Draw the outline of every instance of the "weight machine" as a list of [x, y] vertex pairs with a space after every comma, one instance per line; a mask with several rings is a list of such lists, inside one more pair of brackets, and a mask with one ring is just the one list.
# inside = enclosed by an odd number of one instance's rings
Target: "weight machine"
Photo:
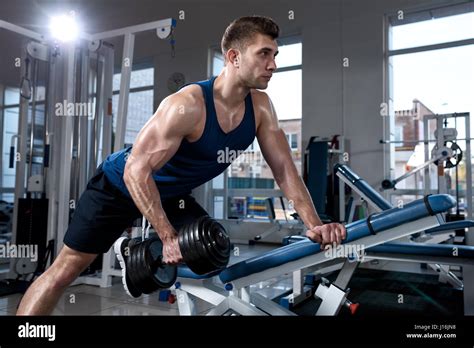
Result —
[[[0, 28], [25, 36], [29, 41], [22, 47], [21, 60], [21, 89], [18, 132], [12, 139], [10, 150], [10, 166], [15, 168], [15, 186], [12, 241], [16, 243], [39, 244], [38, 248], [46, 253], [49, 249], [59, 251], [75, 205], [97, 167], [112, 151], [123, 147], [124, 143], [135, 38], [136, 34], [154, 29], [159, 39], [169, 39], [173, 55], [175, 42], [171, 33], [177, 24], [173, 18], [161, 20], [95, 34], [82, 33], [76, 42], [61, 43], [51, 38], [13, 24], [0, 20]], [[117, 121], [114, 144], [112, 144], [112, 83], [114, 71], [114, 46], [105, 40], [123, 36], [124, 42]], [[101, 272], [97, 275], [81, 277], [75, 282], [103, 286], [112, 286], [112, 276], [121, 276], [120, 270], [115, 270], [115, 259], [112, 251], [103, 256]], [[0, 278], [11, 278], [38, 273], [37, 266], [28, 259], [11, 260], [9, 272], [0, 274]], [[45, 101], [38, 102], [36, 95], [40, 85], [38, 81], [44, 81]], [[39, 215], [37, 222], [25, 218], [24, 212], [31, 208], [32, 216]], [[34, 200], [41, 200], [41, 210], [33, 204]], [[41, 114], [39, 118], [38, 104], [45, 104]], [[22, 199], [27, 201], [25, 209], [20, 209]], [[54, 241], [55, 247], [49, 242], [46, 250], [46, 240]], [[39, 263], [44, 262], [40, 252]], [[39, 230], [38, 221], [44, 230]]]
[[[470, 115], [467, 111], [463, 113], [456, 113], [433, 115], [427, 115], [423, 117], [424, 135], [424, 140], [416, 141], [388, 141], [380, 140], [382, 144], [397, 143], [424, 144], [424, 162], [396, 179], [384, 179], [381, 184], [383, 190], [395, 189], [398, 183], [415, 174], [424, 171], [423, 182], [423, 190], [425, 195], [435, 193], [447, 193], [457, 197], [457, 215], [460, 215], [460, 201], [461, 193], [459, 189], [459, 166], [462, 160], [464, 160], [466, 173], [466, 188], [464, 192], [466, 217], [472, 219], [472, 202], [468, 201], [472, 198], [472, 176], [470, 146]], [[448, 185], [447, 170], [455, 169], [456, 177], [456, 186], [454, 190], [450, 189]], [[431, 163], [437, 167], [436, 179], [437, 181], [437, 189], [432, 184], [433, 178], [430, 169]], [[464, 119], [464, 137], [458, 137], [458, 126], [458, 119]], [[436, 129], [434, 132], [434, 139], [430, 139], [429, 128], [430, 122], [436, 122]], [[448, 127], [449, 122], [454, 122], [454, 127]], [[434, 143], [434, 147], [431, 150], [429, 145]], [[401, 189], [400, 194], [406, 193]]]

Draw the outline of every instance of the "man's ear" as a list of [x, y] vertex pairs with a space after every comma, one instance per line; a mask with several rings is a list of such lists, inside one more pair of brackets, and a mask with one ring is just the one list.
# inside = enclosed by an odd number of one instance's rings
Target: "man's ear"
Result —
[[236, 67], [239, 67], [240, 63], [240, 54], [239, 50], [235, 49], [229, 49], [227, 53], [227, 58], [229, 62]]

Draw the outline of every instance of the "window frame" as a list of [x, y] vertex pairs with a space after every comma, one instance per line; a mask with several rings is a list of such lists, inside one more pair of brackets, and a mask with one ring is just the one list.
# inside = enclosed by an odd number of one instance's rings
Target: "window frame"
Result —
[[[154, 104], [155, 90], [155, 76], [156, 70], [152, 62], [147, 61], [145, 62], [133, 64], [131, 73], [138, 71], [153, 68], [153, 84], [139, 87], [129, 88], [129, 100], [131, 94], [146, 91], [152, 91], [152, 109], [156, 108]], [[115, 96], [120, 95], [120, 84], [118, 90], [112, 90], [112, 98]], [[112, 129], [113, 135], [115, 138], [116, 129], [114, 126], [114, 121], [117, 115], [114, 114], [114, 117], [112, 123]], [[121, 75], [121, 69], [116, 68], [114, 71], [113, 77], [116, 75]], [[129, 115], [127, 112], [127, 118], [126, 122], [128, 122]], [[125, 130], [125, 135], [127, 132], [127, 127]]]
[[[461, 40], [457, 40], [434, 44], [423, 45], [414, 47], [399, 49], [391, 49], [392, 31], [393, 24], [397, 19], [398, 13], [393, 12], [384, 14], [383, 31], [383, 52], [384, 56], [383, 67], [383, 104], [388, 105], [389, 115], [382, 118], [383, 132], [383, 139], [390, 141], [394, 141], [395, 133], [395, 122], [394, 111], [392, 107], [394, 104], [393, 68], [391, 64], [391, 58], [395, 56], [400, 55], [431, 51], [470, 45], [474, 45], [474, 38]], [[451, 5], [439, 6], [434, 7], [429, 5], [425, 6], [409, 11], [404, 11], [404, 21], [398, 25], [414, 23], [428, 20], [452, 16], [470, 12], [469, 2]], [[385, 178], [391, 178], [395, 168], [395, 143], [383, 144], [383, 170]], [[412, 194], [412, 190], [397, 189], [397, 195], [408, 194]], [[385, 198], [390, 199], [390, 193], [384, 190], [383, 194]], [[436, 18], [433, 17], [437, 14]]]

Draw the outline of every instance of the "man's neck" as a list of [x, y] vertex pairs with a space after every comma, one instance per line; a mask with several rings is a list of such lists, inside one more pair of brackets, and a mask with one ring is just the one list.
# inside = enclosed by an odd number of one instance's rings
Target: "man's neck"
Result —
[[242, 85], [237, 79], [230, 75], [230, 73], [224, 69], [214, 82], [214, 96], [220, 100], [226, 105], [231, 108], [239, 106], [245, 99], [250, 90], [249, 88]]

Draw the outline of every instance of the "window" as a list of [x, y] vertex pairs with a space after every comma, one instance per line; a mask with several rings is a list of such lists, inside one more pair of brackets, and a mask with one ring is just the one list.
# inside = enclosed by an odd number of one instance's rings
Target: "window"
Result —
[[[126, 123], [125, 144], [134, 144], [136, 137], [141, 129], [154, 113], [153, 106], [154, 92], [153, 94], [154, 82], [154, 67], [149, 67], [140, 69], [132, 70], [130, 81], [130, 90]], [[120, 73], [114, 74], [113, 81], [113, 128], [114, 134], [116, 130], [118, 104], [119, 100], [121, 74]]]
[[[18, 133], [19, 107], [9, 107], [9, 108], [5, 108], [3, 113], [4, 117], [3, 124], [3, 141], [2, 172], [2, 188], [15, 188], [15, 168], [9, 168], [9, 161], [11, 141], [12, 136]], [[18, 142], [14, 145], [17, 146]]]
[[[2, 166], [0, 191], [2, 200], [9, 202], [13, 202], [15, 185], [16, 166], [13, 168], [9, 168], [9, 161], [12, 136], [18, 133], [20, 93], [19, 88], [5, 87], [3, 94], [4, 105], [0, 107], [0, 114], [3, 114], [2, 155]], [[33, 148], [33, 153], [31, 171], [30, 175], [42, 174], [44, 144], [44, 126], [45, 92], [45, 87], [38, 84], [36, 88], [35, 132]], [[32, 106], [30, 102], [27, 133], [30, 136], [31, 124]], [[17, 147], [19, 143], [18, 139], [14, 142], [15, 147], [15, 151], [19, 151]], [[29, 150], [29, 136], [26, 144]]]
[[418, 22], [402, 25], [392, 25], [392, 31], [391, 50], [395, 50], [436, 44], [463, 40], [472, 38], [472, 28], [474, 24], [474, 13], [471, 12], [442, 18], [426, 20]]
[[[474, 113], [474, 104], [471, 99], [474, 93], [474, 12], [463, 4], [440, 8], [408, 14], [401, 20], [396, 16], [390, 17], [388, 52], [389, 99], [392, 121], [385, 123], [390, 127], [388, 131], [393, 142], [390, 153], [390, 173], [385, 173], [388, 178], [398, 178], [414, 167], [426, 161], [423, 140], [430, 140], [427, 151], [431, 160], [431, 153], [436, 141], [434, 134], [437, 127], [436, 123], [430, 120], [434, 115], [469, 112], [472, 120]], [[392, 197], [392, 203], [396, 204], [400, 198], [408, 201], [414, 199], [410, 190], [418, 190], [422, 193], [427, 180], [425, 172], [421, 171], [398, 183], [397, 190]], [[456, 180], [461, 196], [466, 194], [466, 164], [463, 160], [459, 165], [457, 175], [454, 169], [445, 169], [445, 175], [448, 193], [455, 194]], [[466, 135], [464, 121], [451, 119], [444, 124], [445, 128], [454, 128], [458, 131], [457, 142], [464, 152], [466, 145], [461, 139]], [[437, 167], [431, 164], [429, 170], [430, 190], [438, 187]], [[474, 129], [471, 122], [471, 137]], [[425, 131], [429, 139], [425, 139]]]
[[295, 133], [290, 133], [292, 134], [286, 134], [286, 137], [291, 149], [293, 150], [297, 150], [298, 149], [298, 145], [297, 136], [299, 136]]
[[224, 66], [224, 58], [220, 50], [214, 49], [211, 51], [212, 57], [212, 76], [218, 76], [223, 68]]

